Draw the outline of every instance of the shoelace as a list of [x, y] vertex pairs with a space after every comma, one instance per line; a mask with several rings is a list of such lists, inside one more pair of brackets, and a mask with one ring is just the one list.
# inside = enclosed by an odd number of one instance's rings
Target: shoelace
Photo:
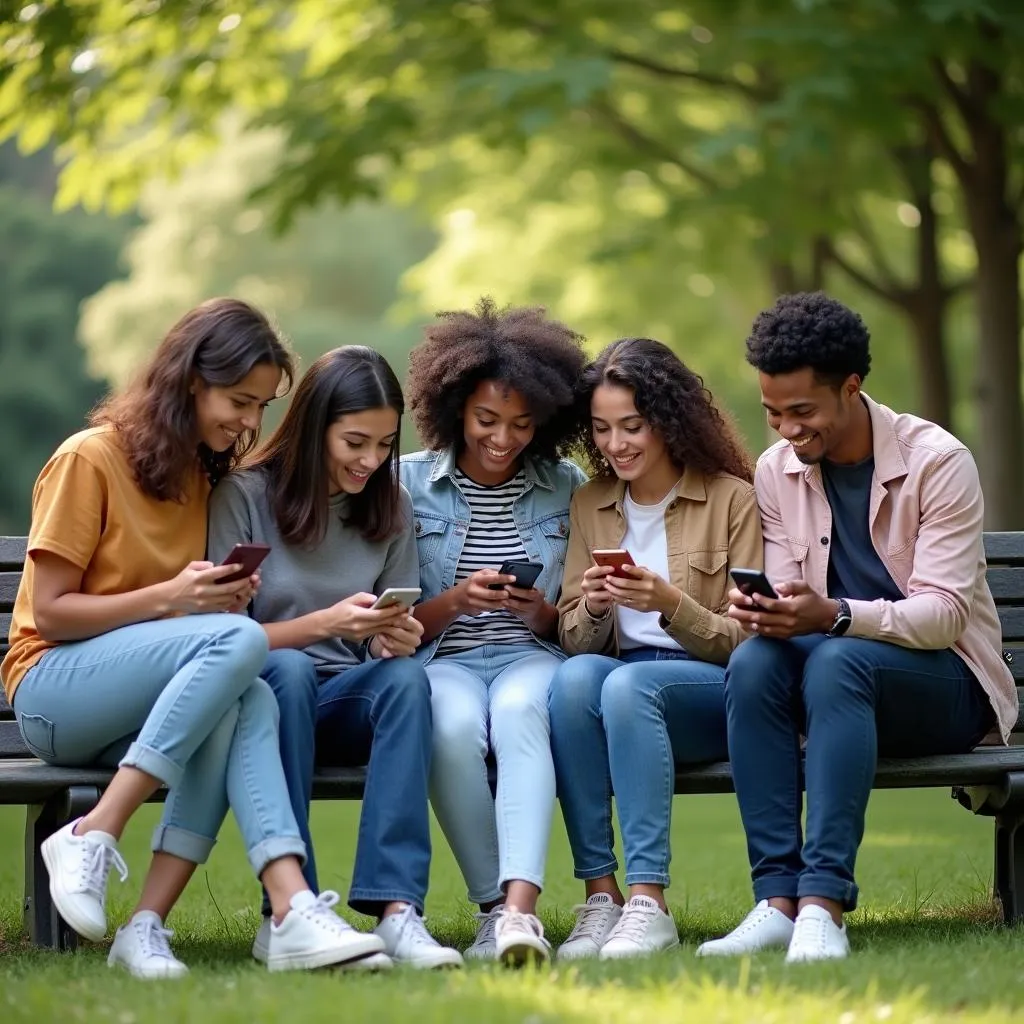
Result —
[[748, 933], [768, 918], [770, 912], [770, 908], [756, 908], [747, 914], [743, 921], [738, 925], [728, 937], [739, 937]]
[[512, 930], [518, 930], [531, 932], [546, 943], [543, 925], [535, 915], [527, 914], [511, 909], [504, 909], [500, 915], [505, 927]]
[[475, 919], [481, 922], [478, 933], [473, 943], [474, 946], [483, 946], [494, 943], [496, 939], [495, 932], [498, 919], [501, 913], [501, 908], [496, 908], [488, 913], [478, 912], [474, 914]]
[[827, 921], [816, 918], [804, 917], [796, 921], [794, 932], [791, 942], [791, 948], [799, 948], [803, 946], [812, 946], [819, 951], [824, 951], [827, 944]]
[[608, 939], [621, 938], [640, 943], [643, 939], [650, 922], [658, 912], [658, 907], [650, 907], [643, 904], [627, 903], [623, 909], [623, 913]]
[[335, 890], [325, 890], [318, 895], [315, 902], [301, 910], [314, 921], [322, 926], [327, 927], [335, 931], [347, 931], [350, 927], [343, 919], [333, 912], [332, 908], [340, 901], [340, 896]]
[[175, 932], [164, 927], [151, 918], [147, 918], [142, 921], [136, 921], [134, 925], [138, 934], [141, 948], [145, 957], [149, 958], [154, 957], [172, 960], [176, 960], [169, 946], [169, 940]]
[[424, 919], [418, 914], [413, 906], [409, 905], [397, 914], [399, 937], [404, 938], [409, 938], [412, 944], [435, 946], [435, 941], [426, 929]]
[[593, 905], [584, 903], [576, 905], [572, 908], [574, 913], [579, 915], [571, 933], [566, 941], [588, 938], [596, 942], [601, 940], [608, 916], [613, 910], [612, 905], [606, 904]]
[[128, 878], [128, 869], [125, 861], [116, 848], [97, 842], [93, 842], [86, 845], [82, 853], [79, 882], [83, 891], [103, 903], [105, 899], [106, 878], [112, 867], [117, 868], [122, 883]]

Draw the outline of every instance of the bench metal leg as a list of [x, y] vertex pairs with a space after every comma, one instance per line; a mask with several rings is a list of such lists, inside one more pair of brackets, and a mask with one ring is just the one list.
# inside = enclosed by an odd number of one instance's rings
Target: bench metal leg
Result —
[[30, 805], [27, 810], [25, 840], [25, 889], [24, 912], [25, 927], [33, 945], [65, 951], [77, 949], [78, 936], [60, 917], [53, 904], [49, 890], [49, 879], [41, 853], [41, 846], [44, 840], [69, 822], [84, 815], [94, 807], [100, 798], [100, 790], [94, 786], [72, 786], [41, 804]]
[[995, 821], [995, 860], [994, 864], [995, 894], [1001, 904], [1005, 923], [1011, 925], [1024, 923], [1024, 856], [1024, 811], [1020, 805], [997, 814]]

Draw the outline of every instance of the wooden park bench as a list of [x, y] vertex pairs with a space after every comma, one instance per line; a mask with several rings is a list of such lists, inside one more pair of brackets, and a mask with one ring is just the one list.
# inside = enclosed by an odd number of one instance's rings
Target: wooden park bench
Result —
[[[887, 759], [879, 761], [874, 788], [951, 787], [953, 797], [973, 812], [995, 817], [994, 893], [1009, 924], [1024, 920], [1024, 829], [1018, 829], [1024, 819], [1024, 716], [1018, 719], [1011, 747], [979, 747], [968, 754], [906, 759]], [[10, 707], [0, 695], [0, 804], [26, 805], [24, 910], [27, 932], [35, 945], [61, 949], [74, 949], [78, 939], [55, 912], [49, 893], [48, 878], [40, 853], [41, 842], [61, 826], [91, 809], [113, 773], [107, 770], [50, 767], [32, 756], [24, 745]], [[989, 533], [985, 537], [989, 582], [997, 603], [1002, 624], [1005, 657], [1018, 683], [1024, 685], [1024, 532], [1020, 533]], [[0, 537], [0, 637], [6, 638], [25, 556], [26, 537]], [[733, 792], [730, 764], [724, 762], [677, 771], [675, 790], [676, 794]], [[365, 774], [362, 768], [319, 768], [314, 779], [314, 799], [361, 799]], [[6, 651], [6, 643], [0, 645], [0, 658]]]

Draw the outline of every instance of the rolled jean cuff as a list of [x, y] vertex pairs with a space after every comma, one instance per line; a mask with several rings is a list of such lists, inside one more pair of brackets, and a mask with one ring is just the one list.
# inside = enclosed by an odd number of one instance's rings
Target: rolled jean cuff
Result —
[[833, 875], [804, 873], [800, 877], [797, 892], [798, 898], [813, 897], [833, 900], [841, 904], [846, 913], [856, 909], [859, 892], [859, 888], [854, 882], [844, 880]]
[[616, 859], [614, 857], [604, 865], [596, 868], [574, 868], [574, 877], [581, 880], [591, 880], [608, 876], [617, 872], [619, 865]]
[[506, 886], [513, 881], [522, 881], [535, 886], [541, 891], [543, 888], [543, 871], [539, 872], [519, 871], [511, 870], [503, 874], [499, 879], [499, 884], [504, 892]]
[[470, 892], [468, 895], [470, 902], [482, 905], [489, 903], [504, 901], [504, 893], [499, 885], [493, 890], [478, 894]]
[[794, 875], [780, 875], [760, 878], [753, 881], [753, 893], [755, 903], [768, 899], [777, 898], [798, 899], [799, 878]]
[[626, 886], [638, 885], [640, 884], [661, 886], [663, 888], [668, 888], [670, 883], [670, 875], [666, 872], [634, 871], [627, 871], [625, 878]]
[[131, 767], [157, 778], [170, 790], [178, 786], [184, 773], [184, 767], [173, 761], [160, 752], [134, 741], [120, 762], [118, 767]]
[[151, 848], [154, 853], [166, 853], [195, 864], [202, 864], [206, 862], [217, 840], [176, 826], [160, 823], [154, 831]]
[[383, 905], [394, 902], [401, 902], [412, 905], [422, 916], [424, 909], [424, 897], [397, 890], [378, 890], [354, 889], [349, 892], [348, 904], [351, 909], [359, 913], [373, 917]]
[[301, 866], [305, 865], [307, 858], [307, 850], [304, 842], [299, 835], [270, 837], [258, 843], [247, 851], [250, 866], [258, 879], [270, 863], [283, 857], [294, 856], [299, 860]]

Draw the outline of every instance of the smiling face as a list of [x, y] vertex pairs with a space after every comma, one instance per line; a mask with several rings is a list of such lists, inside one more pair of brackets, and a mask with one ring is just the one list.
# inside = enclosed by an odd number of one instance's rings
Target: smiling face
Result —
[[522, 454], [534, 438], [535, 426], [533, 416], [522, 394], [499, 381], [485, 380], [480, 383], [467, 399], [463, 409], [464, 447], [459, 457], [459, 466], [469, 476], [481, 484], [498, 484], [510, 479], [518, 470]]
[[329, 480], [329, 491], [332, 496], [342, 493], [357, 494], [364, 489], [371, 475], [386, 461], [393, 450], [399, 427], [399, 414], [389, 406], [345, 414], [328, 426], [325, 438], [325, 467]]
[[237, 384], [227, 387], [208, 385], [196, 376], [190, 389], [194, 397], [196, 422], [199, 439], [215, 452], [229, 451], [243, 432], [257, 430], [261, 423], [263, 413], [268, 403], [275, 397], [281, 382], [282, 371], [276, 364], [259, 363]]
[[679, 474], [671, 459], [663, 438], [636, 409], [634, 392], [630, 388], [605, 383], [595, 388], [591, 400], [592, 431], [595, 444], [607, 460], [617, 476], [633, 485], [648, 482], [658, 491], [663, 483], [666, 488], [674, 484]]
[[819, 463], [827, 458], [839, 462], [849, 461], [844, 456], [844, 449], [849, 447], [855, 415], [865, 415], [860, 396], [860, 377], [851, 375], [837, 388], [816, 378], [811, 367], [789, 373], [772, 375], [759, 373], [762, 403], [766, 410], [769, 426], [789, 442], [798, 459], [807, 465]]

